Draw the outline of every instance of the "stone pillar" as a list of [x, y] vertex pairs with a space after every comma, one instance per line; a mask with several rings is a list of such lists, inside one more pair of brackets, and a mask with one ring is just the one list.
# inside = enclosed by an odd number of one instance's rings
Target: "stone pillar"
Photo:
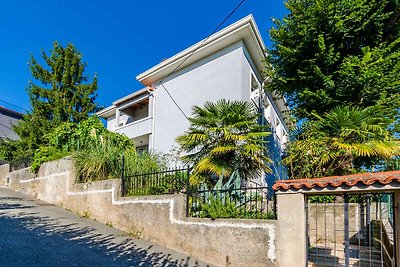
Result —
[[6, 178], [10, 170], [10, 165], [8, 164], [2, 164], [4, 165], [0, 165], [0, 185], [6, 185]]
[[394, 208], [394, 217], [395, 223], [394, 221], [395, 233], [395, 238], [394, 242], [396, 250], [396, 266], [400, 266], [400, 191], [398, 190], [396, 190], [394, 196], [394, 204], [393, 202]]
[[306, 240], [306, 225], [305, 202], [305, 196], [300, 193], [283, 193], [277, 192], [277, 199], [278, 231], [277, 242], [278, 240], [277, 249], [277, 257], [279, 266], [286, 267], [301, 266], [305, 266], [307, 257], [306, 256], [307, 251], [306, 248], [307, 245]]

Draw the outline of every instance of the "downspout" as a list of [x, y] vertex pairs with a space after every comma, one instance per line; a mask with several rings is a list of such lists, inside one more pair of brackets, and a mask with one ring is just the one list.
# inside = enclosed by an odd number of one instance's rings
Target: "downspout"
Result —
[[[259, 105], [260, 119], [259, 123], [263, 126], [265, 126], [266, 125], [265, 120], [265, 110], [263, 102], [264, 94], [264, 88], [265, 80], [264, 80], [261, 85], [260, 89], [259, 90]], [[267, 177], [265, 173], [263, 175], [262, 182], [262, 186], [265, 186], [267, 183]], [[264, 141], [267, 141], [267, 137], [264, 137]]]
[[265, 111], [263, 103], [264, 93], [263, 89], [265, 84], [265, 82], [268, 78], [266, 79], [262, 82], [259, 94], [260, 95], [259, 100], [259, 107], [262, 118], [261, 116], [261, 125], [265, 126]]
[[152, 115], [151, 113], [152, 121], [151, 138], [151, 147], [149, 147], [149, 151], [152, 150], [154, 151], [154, 147], [155, 131], [155, 108], [156, 104], [155, 89], [153, 86], [149, 86], [147, 92], [148, 90], [148, 92], [152, 98]]
[[[260, 90], [260, 108], [262, 117], [261, 120], [261, 125], [265, 126], [266, 125], [267, 125], [265, 116], [264, 97], [264, 91], [265, 83], [271, 78], [267, 77], [262, 83]], [[269, 147], [269, 151], [271, 158], [272, 162], [270, 165], [272, 171], [272, 175], [278, 175], [277, 179], [279, 179], [279, 175], [275, 165], [275, 159], [274, 155], [275, 151], [275, 138], [272, 136], [272, 140], [274, 140], [272, 143], [268, 142]], [[266, 174], [265, 173], [264, 181], [267, 185], [268, 189], [268, 197], [273, 199], [274, 195], [274, 191], [272, 188], [272, 184], [270, 185]], [[271, 123], [269, 128], [271, 132], [271, 134], [274, 135], [275, 128], [273, 128]], [[268, 141], [268, 137], [264, 137], [264, 141]]]

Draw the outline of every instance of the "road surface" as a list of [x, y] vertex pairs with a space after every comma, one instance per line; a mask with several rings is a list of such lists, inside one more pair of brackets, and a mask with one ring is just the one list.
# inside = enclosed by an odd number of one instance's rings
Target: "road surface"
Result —
[[208, 265], [191, 257], [168, 249], [145, 240], [137, 239], [132, 239], [123, 232], [90, 219], [80, 217], [74, 213], [16, 192], [7, 188], [0, 187], [0, 266], [127, 266], [208, 266]]

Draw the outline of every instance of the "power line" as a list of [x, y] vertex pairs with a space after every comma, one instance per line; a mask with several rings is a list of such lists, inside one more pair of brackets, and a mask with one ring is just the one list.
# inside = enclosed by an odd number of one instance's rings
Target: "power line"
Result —
[[24, 111], [27, 112], [29, 111], [25, 109], [16, 105], [10, 103], [6, 101], [0, 99], [0, 102], [4, 103], [10, 106], [12, 106], [19, 109]]
[[200, 49], [209, 38], [220, 29], [220, 28], [234, 13], [246, 0], [242, 0], [229, 14], [206, 38], [202, 41], [198, 47], [191, 52], [189, 56], [182, 61], [174, 70], [163, 79], [160, 81], [162, 82], [175, 72], [181, 66], [199, 49]]
[[184, 112], [180, 106], [179, 106], [170, 93], [164, 85], [163, 82], [174, 73], [199, 49], [200, 49], [209, 38], [220, 29], [220, 28], [240, 7], [246, 0], [241, 0], [241, 2], [224, 18], [222, 22], [220, 22], [218, 26], [198, 45], [189, 55], [189, 56], [184, 59], [177, 67], [175, 67], [173, 71], [167, 75], [164, 79], [160, 80], [160, 83], [171, 99], [186, 119], [188, 119], [187, 115]]
[[171, 99], [183, 115], [185, 118], [189, 120], [189, 119], [182, 109], [181, 108], [176, 102], [169, 92], [165, 87], [163, 83], [161, 83], [161, 85], [165, 90]]
[[8, 129], [13, 131], [13, 129], [8, 126], [4, 125], [6, 124], [0, 123], [0, 126], [2, 126]]

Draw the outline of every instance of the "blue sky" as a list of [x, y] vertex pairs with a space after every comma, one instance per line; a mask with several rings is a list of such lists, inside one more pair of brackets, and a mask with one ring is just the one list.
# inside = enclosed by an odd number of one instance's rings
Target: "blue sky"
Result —
[[[240, 1], [234, 0], [173, 1], [101, 0], [71, 0], [67, 1], [51, 0], [25, 1], [1, 0], [0, 8], [0, 101], [5, 101], [26, 109], [30, 107], [26, 89], [28, 82], [32, 78], [27, 64], [31, 53], [39, 60], [42, 48], [49, 53], [55, 40], [64, 45], [71, 41], [83, 55], [83, 59], [89, 64], [85, 72], [91, 77], [97, 72], [99, 84], [97, 103], [102, 106], [109, 106], [111, 102], [144, 87], [134, 78], [140, 73], [205, 38], [229, 13]], [[286, 11], [282, 0], [247, 0], [225, 24], [224, 27], [251, 13], [255, 19], [266, 45], [270, 44], [267, 30], [272, 26], [271, 17], [282, 18]], [[0, 105], [11, 107], [1, 102]]]

